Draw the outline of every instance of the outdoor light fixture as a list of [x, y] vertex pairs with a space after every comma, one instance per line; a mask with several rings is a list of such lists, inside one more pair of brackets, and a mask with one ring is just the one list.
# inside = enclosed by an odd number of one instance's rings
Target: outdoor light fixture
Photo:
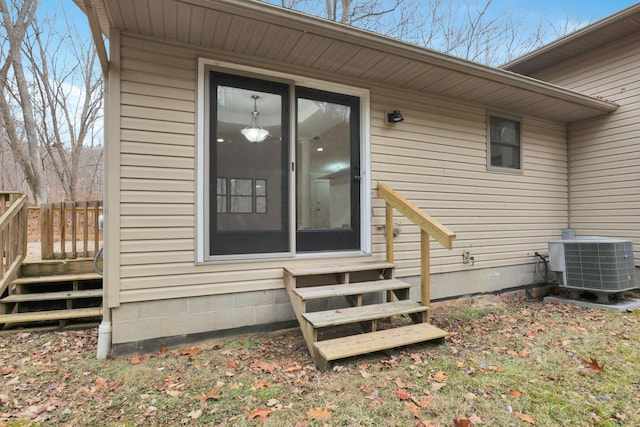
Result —
[[387, 113], [387, 122], [390, 123], [398, 123], [404, 121], [404, 118], [401, 113], [400, 110], [395, 110], [392, 112]]
[[264, 141], [270, 133], [266, 130], [260, 125], [259, 117], [259, 113], [257, 109], [257, 101], [260, 97], [257, 95], [252, 95], [252, 99], [254, 100], [254, 110], [251, 114], [251, 120], [249, 126], [241, 130], [241, 132], [249, 142], [255, 143], [259, 143]]

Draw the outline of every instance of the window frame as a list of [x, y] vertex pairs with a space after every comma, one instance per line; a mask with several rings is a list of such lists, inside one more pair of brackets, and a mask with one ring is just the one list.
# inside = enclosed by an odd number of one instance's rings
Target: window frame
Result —
[[[372, 220], [370, 214], [371, 208], [371, 104], [370, 89], [310, 78], [295, 74], [264, 69], [198, 56], [196, 106], [196, 178], [195, 182], [196, 200], [195, 236], [195, 263], [200, 264], [257, 261], [284, 258], [332, 258], [343, 256], [365, 255], [372, 253], [372, 238], [371, 234]], [[360, 97], [360, 159], [361, 175], [360, 210], [360, 249], [356, 251], [319, 252], [315, 253], [296, 253], [293, 245], [290, 252], [267, 254], [211, 255], [209, 238], [210, 190], [209, 150], [207, 142], [210, 138], [209, 120], [210, 116], [209, 75], [210, 71], [214, 71], [252, 78], [290, 84], [292, 87], [299, 86]], [[294, 187], [290, 187], [290, 215], [291, 239], [295, 246], [295, 223], [291, 218], [295, 218], [294, 195]], [[295, 135], [295, 121], [289, 121], [291, 135]], [[295, 179], [295, 171], [290, 168], [290, 186]], [[290, 160], [295, 157], [295, 145], [291, 144]], [[294, 91], [291, 91], [291, 100], [294, 101]]]
[[[523, 133], [524, 123], [522, 117], [506, 113], [492, 111], [486, 113], [486, 136], [487, 166], [487, 170], [495, 172], [499, 172], [517, 174], [522, 174], [524, 170], [524, 164], [523, 147], [524, 143], [523, 138]], [[518, 126], [518, 130], [519, 168], [516, 168], [504, 166], [497, 166], [492, 164], [492, 149], [493, 147], [491, 137], [491, 119], [493, 118], [517, 122]]]

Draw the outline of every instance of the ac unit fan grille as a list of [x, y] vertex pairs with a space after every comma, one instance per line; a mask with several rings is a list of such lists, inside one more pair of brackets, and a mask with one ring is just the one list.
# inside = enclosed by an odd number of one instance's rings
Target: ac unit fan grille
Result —
[[565, 286], [569, 288], [609, 292], [619, 292], [636, 288], [636, 274], [634, 262], [632, 242], [624, 242], [585, 242], [565, 243], [564, 247], [566, 271], [566, 281]]

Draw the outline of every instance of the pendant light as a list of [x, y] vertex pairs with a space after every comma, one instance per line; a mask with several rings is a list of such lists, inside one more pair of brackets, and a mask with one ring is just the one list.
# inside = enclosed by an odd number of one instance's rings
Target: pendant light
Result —
[[251, 114], [251, 120], [249, 126], [241, 130], [241, 132], [249, 142], [255, 143], [259, 143], [264, 141], [269, 135], [268, 131], [262, 128], [260, 124], [259, 117], [259, 113], [257, 109], [257, 101], [260, 97], [257, 95], [252, 95], [252, 99], [254, 100], [254, 110]]

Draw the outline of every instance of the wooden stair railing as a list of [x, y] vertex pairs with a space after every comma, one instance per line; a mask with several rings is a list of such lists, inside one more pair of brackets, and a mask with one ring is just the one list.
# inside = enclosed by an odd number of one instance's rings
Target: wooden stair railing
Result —
[[0, 192], [0, 295], [1, 297], [9, 285], [17, 276], [23, 261], [26, 256], [27, 246], [27, 195], [16, 192]]
[[102, 201], [98, 200], [83, 201], [52, 203], [42, 204], [39, 209], [41, 249], [41, 256], [42, 260], [59, 259], [93, 258], [99, 249], [101, 240], [99, 222], [99, 217], [102, 212]]
[[[448, 333], [428, 323], [428, 313], [430, 298], [430, 287], [429, 239], [432, 235], [446, 247], [451, 250], [455, 235], [385, 184], [379, 183], [378, 193], [386, 203], [387, 261], [350, 262], [343, 264], [296, 263], [283, 268], [283, 279], [304, 338], [315, 365], [320, 369], [326, 369], [334, 360], [445, 338]], [[421, 303], [410, 300], [411, 284], [395, 278], [395, 266], [393, 262], [393, 208], [397, 210], [417, 225], [421, 231]], [[402, 324], [409, 318], [413, 324]]]
[[432, 236], [446, 248], [451, 250], [453, 246], [453, 241], [456, 237], [456, 235], [430, 216], [426, 214], [415, 205], [394, 190], [386, 184], [378, 182], [378, 194], [385, 202], [386, 259], [390, 263], [394, 263], [393, 220], [393, 210], [395, 209], [420, 228], [421, 239], [420, 243], [421, 265], [420, 284], [421, 282], [421, 304], [428, 307], [430, 303], [430, 236]]

